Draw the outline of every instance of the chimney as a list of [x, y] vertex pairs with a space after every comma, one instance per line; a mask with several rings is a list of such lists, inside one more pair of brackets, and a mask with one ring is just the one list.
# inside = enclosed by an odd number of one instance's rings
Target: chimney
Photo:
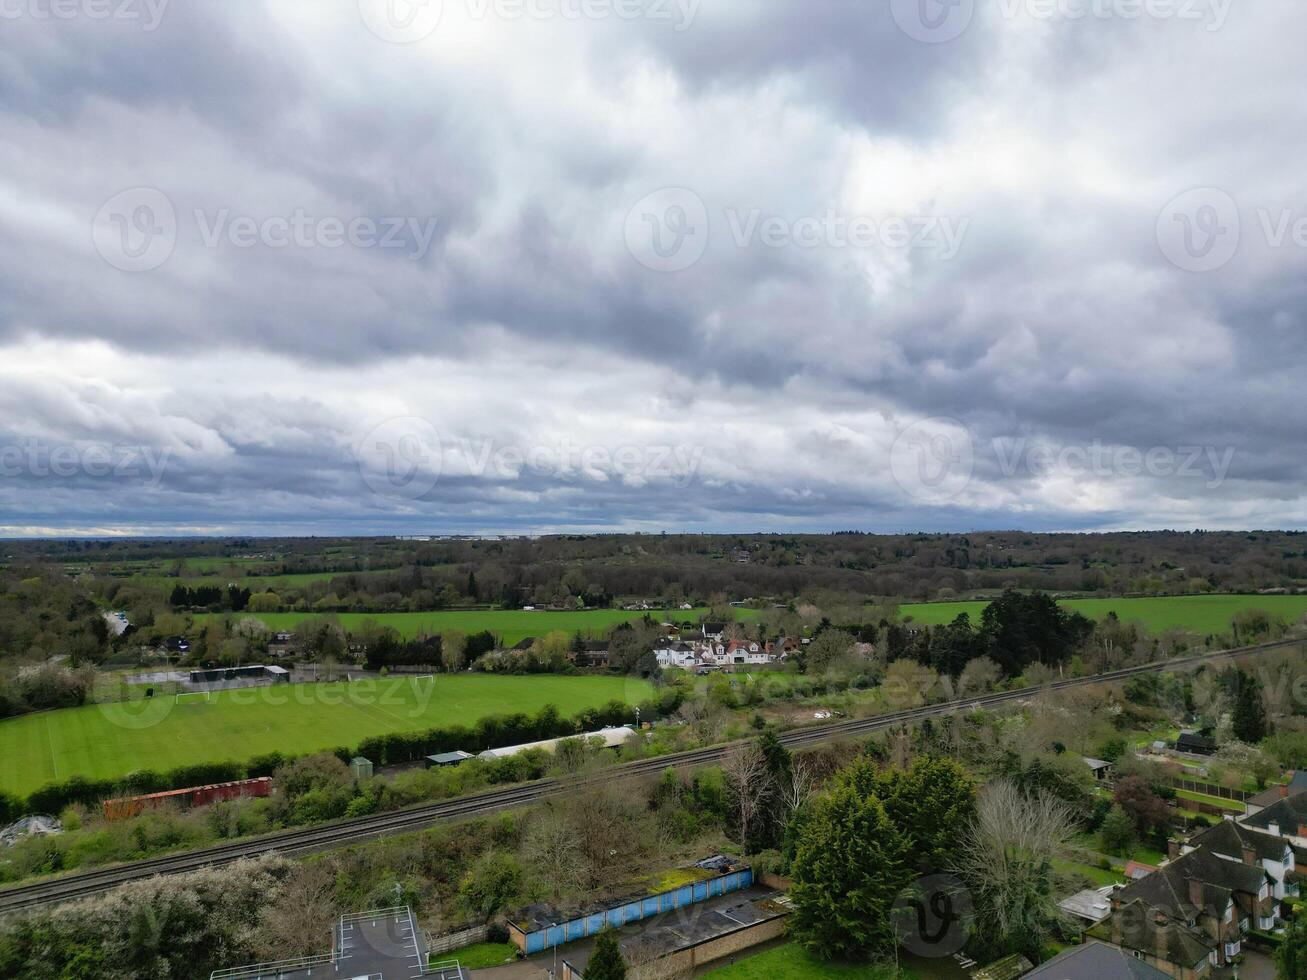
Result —
[[1287, 784], [1283, 784], [1279, 786], [1279, 795], [1281, 799], [1288, 798], [1288, 788], [1289, 788]]
[[1248, 846], [1244, 846], [1241, 853], [1243, 865], [1256, 866], [1257, 862], [1255, 851]]
[[1203, 907], [1203, 897], [1204, 885], [1200, 880], [1191, 876], [1187, 878], [1189, 903], [1194, 907], [1196, 917], [1201, 914]]
[[1155, 910], [1152, 933], [1154, 941], [1155, 954], [1160, 962], [1165, 963], [1169, 961], [1170, 957], [1169, 952], [1168, 932], [1169, 919], [1163, 910]]
[[1181, 846], [1179, 841], [1174, 838], [1169, 838], [1167, 844], [1167, 849], [1168, 859], [1173, 861], [1177, 859], [1181, 856]]

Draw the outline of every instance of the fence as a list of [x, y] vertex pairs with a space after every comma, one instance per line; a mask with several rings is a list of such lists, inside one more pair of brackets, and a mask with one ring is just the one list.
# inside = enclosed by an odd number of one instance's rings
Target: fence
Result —
[[750, 867], [738, 871], [691, 883], [669, 891], [642, 897], [611, 908], [543, 927], [529, 930], [516, 924], [509, 924], [510, 937], [523, 953], [532, 954], [595, 934], [607, 927], [616, 927], [745, 888], [753, 884], [753, 873]]
[[432, 954], [438, 954], [461, 948], [465, 946], [486, 941], [488, 937], [489, 925], [480, 925], [434, 937], [427, 937], [428, 951]]
[[1187, 779], [1180, 777], [1174, 777], [1171, 785], [1175, 788], [1242, 803], [1246, 801], [1252, 794], [1242, 790], [1232, 789], [1216, 784]]

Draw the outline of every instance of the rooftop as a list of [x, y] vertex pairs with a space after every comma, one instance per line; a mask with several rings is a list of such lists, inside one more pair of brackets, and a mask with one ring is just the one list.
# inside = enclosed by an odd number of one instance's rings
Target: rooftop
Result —
[[424, 937], [416, 926], [410, 907], [399, 907], [343, 915], [332, 934], [332, 952], [320, 955], [213, 971], [209, 980], [324, 980], [330, 978], [353, 980], [363, 977], [373, 980], [410, 980], [415, 977], [432, 977], [441, 980], [467, 980], [467, 973], [453, 960], [427, 967], [428, 954]]
[[1117, 948], [1099, 942], [1091, 941], [1086, 944], [1068, 949], [1026, 974], [1026, 980], [1105, 980], [1109, 978], [1120, 978], [1124, 980], [1166, 980], [1167, 975]]

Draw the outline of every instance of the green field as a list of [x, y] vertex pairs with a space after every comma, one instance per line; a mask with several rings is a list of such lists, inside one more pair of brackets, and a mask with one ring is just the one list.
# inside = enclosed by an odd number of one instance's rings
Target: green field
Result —
[[[1205, 595], [1193, 596], [1061, 600], [1061, 605], [1096, 620], [1114, 611], [1122, 621], [1142, 621], [1153, 633], [1175, 628], [1183, 629], [1202, 635], [1228, 632], [1233, 615], [1245, 609], [1260, 609], [1293, 623], [1307, 615], [1307, 595]], [[961, 601], [957, 602], [912, 603], [900, 605], [901, 614], [925, 625], [945, 625], [962, 612], [968, 613], [973, 623], [978, 623], [987, 601]]]
[[[795, 942], [787, 942], [757, 953], [734, 958], [730, 964], [709, 970], [705, 975], [716, 980], [821, 980], [825, 978], [841, 978], [845, 980], [891, 980], [896, 974], [890, 966], [849, 964], [818, 961]], [[901, 980], [909, 980], [916, 975], [905, 968], [898, 975]]]
[[[540, 637], [556, 629], [571, 633], [583, 631], [598, 635], [611, 626], [621, 622], [637, 620], [646, 613], [620, 610], [595, 610], [560, 612], [508, 610], [453, 610], [445, 611], [390, 613], [347, 613], [335, 614], [343, 628], [352, 632], [362, 621], [370, 619], [394, 628], [407, 639], [423, 634], [432, 635], [451, 630], [461, 630], [469, 634], [489, 630], [505, 645], [512, 645], [529, 636]], [[298, 623], [317, 614], [302, 612], [282, 612], [278, 613], [236, 614], [239, 618], [252, 615], [274, 630], [293, 630]], [[681, 621], [693, 621], [706, 613], [706, 609], [649, 611], [654, 618]], [[196, 614], [196, 621], [202, 621], [214, 614]], [[738, 614], [752, 611], [737, 609]]]
[[92, 705], [26, 715], [0, 722], [0, 790], [22, 794], [75, 775], [98, 779], [118, 777], [142, 768], [160, 771], [206, 761], [242, 760], [274, 751], [297, 755], [339, 746], [353, 747], [365, 737], [473, 722], [484, 716], [535, 711], [552, 703], [566, 716], [616, 699], [636, 704], [653, 693], [647, 682], [618, 676], [504, 675], [461, 674], [420, 680], [403, 676], [351, 683], [284, 685], [221, 692], [208, 702], [196, 694], [178, 701], [169, 695], [127, 704]]

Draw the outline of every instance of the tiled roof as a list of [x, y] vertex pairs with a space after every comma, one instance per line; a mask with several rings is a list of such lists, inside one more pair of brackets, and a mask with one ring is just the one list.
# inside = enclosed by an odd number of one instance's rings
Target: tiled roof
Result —
[[1122, 980], [1167, 980], [1167, 975], [1117, 948], [1092, 941], [1066, 950], [1025, 975], [1026, 980]]
[[[1122, 906], [1107, 919], [1086, 931], [1086, 935], [1128, 950], [1136, 950], [1156, 957], [1160, 952], [1167, 962], [1191, 968], [1202, 962], [1216, 946], [1205, 934], [1189, 927], [1182, 921], [1165, 914], [1159, 914], [1141, 899], [1135, 899]], [[1159, 877], [1154, 875], [1144, 881]]]

